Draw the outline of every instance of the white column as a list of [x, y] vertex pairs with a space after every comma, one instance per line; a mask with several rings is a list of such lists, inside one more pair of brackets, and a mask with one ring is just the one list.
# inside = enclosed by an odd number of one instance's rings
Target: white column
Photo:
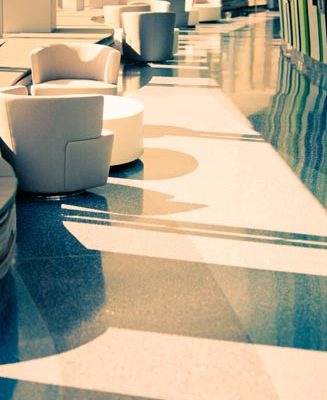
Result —
[[2, 0], [3, 22], [3, 32], [6, 33], [33, 32], [52, 32], [56, 27], [56, 0]]

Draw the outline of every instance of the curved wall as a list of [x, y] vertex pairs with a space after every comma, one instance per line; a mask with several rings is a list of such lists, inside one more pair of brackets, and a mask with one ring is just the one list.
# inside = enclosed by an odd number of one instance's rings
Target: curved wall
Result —
[[327, 0], [279, 0], [281, 20], [281, 28], [282, 38], [295, 49], [323, 63], [327, 63], [327, 30], [326, 26], [327, 14]]

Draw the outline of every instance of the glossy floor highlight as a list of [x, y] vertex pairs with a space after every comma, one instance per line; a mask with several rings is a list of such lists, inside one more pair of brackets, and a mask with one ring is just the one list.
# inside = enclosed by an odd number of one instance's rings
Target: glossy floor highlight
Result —
[[320, 400], [327, 397], [325, 373], [327, 365], [327, 261], [327, 220], [324, 207], [326, 180], [325, 155], [326, 121], [323, 116], [327, 89], [310, 82], [297, 71], [281, 53], [277, 17], [272, 13], [262, 13], [220, 24], [202, 24], [195, 30], [181, 31], [179, 51], [174, 60], [163, 64], [123, 65], [120, 93], [141, 100], [145, 105], [145, 153], [137, 162], [111, 170], [107, 185], [80, 196], [57, 202], [38, 201], [30, 197], [19, 196], [17, 200], [18, 231], [16, 265], [0, 287], [2, 294], [0, 336], [0, 399], [192, 399], [196, 400], [249, 399], [301, 399]]

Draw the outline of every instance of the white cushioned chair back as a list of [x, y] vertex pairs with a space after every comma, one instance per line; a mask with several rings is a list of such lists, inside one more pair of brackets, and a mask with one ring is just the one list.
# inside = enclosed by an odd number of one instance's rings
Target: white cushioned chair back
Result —
[[55, 44], [33, 50], [31, 53], [32, 79], [34, 84], [40, 83], [46, 81], [60, 79], [86, 79], [97, 80], [109, 83], [116, 84], [118, 79], [119, 66], [120, 62], [120, 52], [110, 47], [102, 45], [89, 43], [67, 43], [63, 44]]
[[40, 170], [46, 170], [50, 181], [59, 183], [64, 181], [65, 150], [68, 142], [99, 137], [102, 129], [103, 97], [99, 95], [68, 96], [42, 97], [27, 96], [12, 94], [0, 94], [0, 102], [1, 124], [0, 135], [5, 145], [6, 158], [14, 168], [18, 177], [29, 187], [32, 183], [34, 175], [38, 175]]
[[124, 40], [123, 44], [124, 48], [124, 55], [140, 61], [159, 61], [171, 59], [173, 55], [174, 31], [176, 14], [169, 12], [165, 13], [159, 12], [157, 13], [153, 12], [141, 13], [123, 13], [123, 20]]

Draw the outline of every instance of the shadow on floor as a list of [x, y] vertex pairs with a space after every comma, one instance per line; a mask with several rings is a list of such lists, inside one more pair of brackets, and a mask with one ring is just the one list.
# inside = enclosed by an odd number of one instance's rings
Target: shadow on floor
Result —
[[0, 378], [0, 400], [80, 400], [150, 400], [143, 397], [137, 397], [119, 394], [74, 388], [69, 387], [43, 384], [12, 379]]

